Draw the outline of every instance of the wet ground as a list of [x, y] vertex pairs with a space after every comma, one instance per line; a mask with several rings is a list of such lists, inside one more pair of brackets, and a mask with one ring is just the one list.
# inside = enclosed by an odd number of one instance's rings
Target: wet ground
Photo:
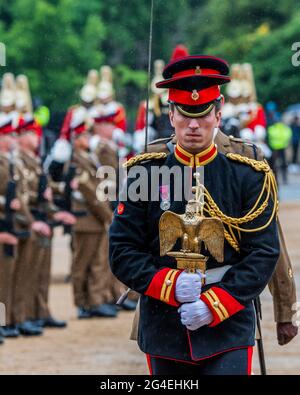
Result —
[[[0, 373], [5, 374], [125, 374], [131, 375], [140, 374], [148, 374], [144, 355], [138, 349], [136, 343], [128, 339], [132, 321], [133, 313], [121, 312], [117, 319], [107, 319], [77, 320], [72, 300], [71, 286], [62, 282], [63, 277], [68, 273], [69, 263], [68, 238], [58, 233], [55, 239], [54, 254], [53, 277], [54, 283], [51, 288], [50, 301], [53, 314], [58, 318], [68, 319], [68, 328], [62, 330], [48, 329], [42, 337], [13, 339], [7, 340], [5, 345], [0, 347]], [[263, 306], [263, 331], [267, 366], [269, 374], [300, 374], [300, 336], [284, 347], [277, 345], [271, 297], [267, 289], [262, 296]], [[300, 281], [300, 203], [290, 202], [283, 203], [280, 212], [282, 223], [286, 236], [286, 241], [294, 267], [299, 291]], [[254, 373], [259, 374], [257, 356], [255, 353], [254, 362]]]

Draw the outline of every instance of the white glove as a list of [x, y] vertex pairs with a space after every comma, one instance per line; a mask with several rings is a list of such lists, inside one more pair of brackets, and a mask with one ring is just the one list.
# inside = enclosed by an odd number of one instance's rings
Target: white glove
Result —
[[195, 302], [183, 304], [178, 310], [181, 316], [181, 320], [182, 324], [186, 326], [190, 330], [194, 330], [198, 329], [203, 326], [210, 324], [213, 320], [213, 316], [207, 305], [200, 299]]
[[176, 300], [180, 303], [194, 302], [199, 299], [201, 292], [201, 285], [202, 287], [201, 281], [204, 276], [199, 270], [195, 273], [188, 273], [184, 271], [178, 276], [176, 283], [175, 295]]

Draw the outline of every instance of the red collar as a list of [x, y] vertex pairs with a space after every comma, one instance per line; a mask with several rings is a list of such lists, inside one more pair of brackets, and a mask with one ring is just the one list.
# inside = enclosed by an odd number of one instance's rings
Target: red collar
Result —
[[177, 160], [184, 165], [194, 167], [203, 166], [209, 163], [214, 160], [214, 159], [217, 155], [217, 149], [214, 143], [213, 143], [205, 150], [195, 155], [190, 153], [182, 148], [177, 142], [174, 153]]

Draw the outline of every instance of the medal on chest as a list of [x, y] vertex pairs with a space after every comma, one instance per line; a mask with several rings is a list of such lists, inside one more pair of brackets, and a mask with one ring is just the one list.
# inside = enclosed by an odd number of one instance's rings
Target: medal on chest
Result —
[[160, 206], [161, 210], [165, 211], [169, 209], [171, 205], [170, 200], [170, 192], [169, 185], [164, 185], [160, 186], [160, 195], [161, 201]]

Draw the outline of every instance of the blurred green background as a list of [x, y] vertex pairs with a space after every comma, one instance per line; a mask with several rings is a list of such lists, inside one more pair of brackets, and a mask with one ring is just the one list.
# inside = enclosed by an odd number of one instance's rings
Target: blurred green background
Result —
[[[78, 101], [78, 94], [88, 70], [108, 63], [114, 70], [114, 81], [117, 99], [124, 103], [130, 117], [134, 118], [139, 101], [145, 97], [146, 91], [150, 0], [52, 0], [0, 0], [0, 41], [6, 45], [6, 67], [1, 68], [1, 72], [25, 73], [29, 78], [32, 96], [40, 96], [52, 111], [65, 111], [68, 106]], [[300, 67], [294, 67], [291, 62], [293, 52], [291, 48], [294, 42], [300, 42], [300, 0], [288, 0], [277, 2], [273, 0], [247, 0], [231, 1], [209, 0], [154, 0], [153, 60], [160, 57], [167, 62], [175, 45], [182, 42], [188, 47], [191, 54], [209, 54], [223, 57], [230, 62], [252, 62], [254, 70], [259, 101], [264, 103], [270, 100], [276, 101], [282, 110], [289, 104], [300, 102]]]

